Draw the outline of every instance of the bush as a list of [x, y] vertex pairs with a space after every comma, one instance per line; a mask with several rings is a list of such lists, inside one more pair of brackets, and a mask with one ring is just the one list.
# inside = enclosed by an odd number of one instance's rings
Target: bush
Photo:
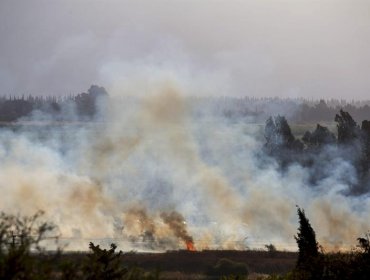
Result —
[[105, 249], [101, 249], [99, 245], [95, 245], [90, 241], [89, 247], [92, 252], [88, 256], [83, 267], [83, 279], [90, 280], [98, 280], [102, 279], [107, 280], [152, 280], [159, 279], [159, 270], [153, 273], [149, 272], [146, 272], [142, 269], [138, 267], [132, 267], [130, 268], [124, 265], [122, 258], [122, 251], [117, 252], [115, 251], [117, 247], [115, 244], [111, 244], [110, 250]]
[[28, 216], [22, 217], [18, 215], [11, 215], [3, 213], [0, 214], [0, 279], [50, 279], [53, 273], [53, 262], [59, 255], [60, 251], [56, 250], [53, 254], [47, 253], [45, 249], [41, 244], [44, 240], [49, 239], [57, 241], [57, 237], [51, 235], [55, 235], [56, 227], [54, 224], [40, 220], [44, 213], [40, 211], [32, 216]]
[[266, 244], [264, 247], [266, 248], [270, 255], [271, 256], [275, 256], [277, 252], [277, 249], [276, 248], [273, 244], [269, 243], [271, 244]]
[[95, 245], [90, 241], [89, 247], [92, 253], [88, 255], [88, 259], [84, 268], [84, 274], [87, 280], [92, 280], [105, 279], [110, 280], [117, 279], [121, 279], [128, 273], [128, 269], [122, 266], [121, 263], [120, 258], [122, 254], [122, 250], [117, 253], [115, 251], [117, 247], [115, 244], [111, 244], [111, 248], [108, 250], [99, 248], [99, 245]]
[[58, 279], [69, 280], [80, 279], [78, 280], [111, 279], [137, 280], [141, 279], [154, 280], [159, 278], [159, 272], [149, 273], [137, 267], [132, 268], [124, 267], [122, 260], [122, 252], [115, 252], [117, 245], [111, 244], [110, 250], [102, 249], [97, 245], [90, 243], [91, 253], [83, 259], [77, 260], [64, 260], [61, 257], [61, 250], [57, 245], [57, 249], [52, 253], [48, 252], [42, 244], [45, 242], [54, 242], [58, 245], [57, 227], [53, 224], [42, 220], [43, 212], [40, 211], [31, 216], [10, 215], [3, 213], [0, 214], [0, 279], [13, 280], [29, 280]]

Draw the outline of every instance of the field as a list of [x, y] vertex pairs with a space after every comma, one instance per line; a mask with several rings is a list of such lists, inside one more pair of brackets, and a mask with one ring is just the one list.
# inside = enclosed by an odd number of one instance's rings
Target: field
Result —
[[[122, 257], [122, 262], [130, 267], [136, 266], [148, 271], [152, 271], [159, 270], [160, 274], [160, 279], [213, 279], [209, 275], [209, 271], [216, 265], [219, 260], [223, 259], [227, 259], [235, 263], [241, 263], [246, 265], [251, 279], [256, 276], [276, 274], [284, 274], [292, 270], [296, 263], [297, 253], [293, 252], [286, 252], [278, 251], [274, 252], [260, 251], [211, 250], [193, 252], [182, 250], [178, 251], [169, 251], [161, 253], [143, 253], [133, 252], [125, 253]], [[81, 260], [86, 256], [82, 253], [68, 253], [63, 255], [63, 258], [76, 261]], [[219, 277], [214, 278], [219, 280]]]

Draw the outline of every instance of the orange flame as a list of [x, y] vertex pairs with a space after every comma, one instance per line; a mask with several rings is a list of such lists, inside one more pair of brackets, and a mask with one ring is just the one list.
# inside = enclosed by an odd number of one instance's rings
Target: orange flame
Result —
[[186, 246], [188, 251], [196, 251], [196, 249], [193, 242], [191, 241], [186, 241]]

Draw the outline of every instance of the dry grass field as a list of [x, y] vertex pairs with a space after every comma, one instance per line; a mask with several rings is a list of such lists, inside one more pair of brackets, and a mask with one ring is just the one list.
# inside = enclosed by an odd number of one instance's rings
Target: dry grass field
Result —
[[[133, 252], [125, 253], [122, 257], [122, 262], [129, 267], [137, 266], [147, 271], [152, 271], [159, 270], [160, 274], [160, 279], [211, 279], [207, 272], [221, 259], [226, 259], [232, 262], [245, 264], [248, 269], [250, 277], [247, 279], [252, 279], [258, 276], [276, 274], [284, 274], [290, 271], [295, 267], [297, 256], [297, 252], [288, 252], [278, 251], [274, 252], [258, 251], [214, 250], [207, 250], [194, 252], [183, 250], [177, 251], [169, 251], [161, 253], [145, 253]], [[64, 259], [73, 260], [77, 262], [85, 257], [85, 253], [70, 253], [62, 255]]]

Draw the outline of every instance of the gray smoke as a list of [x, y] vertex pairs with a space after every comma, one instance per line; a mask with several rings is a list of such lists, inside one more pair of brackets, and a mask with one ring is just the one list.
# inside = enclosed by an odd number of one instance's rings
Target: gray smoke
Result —
[[[111, 85], [136, 71], [149, 73], [153, 79], [159, 67], [165, 72], [176, 71], [193, 80], [199, 95], [202, 91], [211, 94], [217, 94], [212, 89], [215, 83], [220, 90], [217, 95], [303, 97], [328, 98], [367, 99], [370, 86], [368, 73], [370, 39], [369, 17], [366, 11], [370, 9], [368, 1], [354, 0], [297, 1], [255, 0], [242, 1], [200, 0], [175, 1], [169, 0], [123, 0], [119, 1], [83, 0], [30, 0], [24, 1], [2, 0], [0, 4], [0, 35], [2, 42], [0, 46], [0, 95], [56, 94], [60, 95], [80, 92], [92, 83]], [[196, 83], [200, 76], [213, 83]], [[117, 86], [117, 92], [121, 91], [123, 87]]]
[[[310, 170], [297, 164], [289, 166], [284, 172], [280, 171], [276, 162], [260, 153], [263, 143], [261, 128], [237, 118], [232, 119], [212, 114], [213, 108], [199, 116], [193, 113], [192, 104], [186, 97], [188, 89], [176, 80], [160, 79], [139, 84], [136, 98], [127, 98], [127, 92], [134, 93], [140, 79], [136, 79], [130, 85], [127, 80], [122, 86], [122, 95], [118, 92], [116, 84], [106, 111], [105, 121], [83, 125], [71, 123], [57, 126], [25, 125], [15, 128], [2, 128], [0, 132], [0, 167], [1, 211], [28, 214], [40, 209], [45, 211], [48, 217], [59, 225], [62, 237], [69, 238], [70, 249], [87, 249], [87, 240], [114, 240], [123, 249], [152, 249], [156, 250], [184, 248], [184, 244], [178, 240], [194, 240], [197, 249], [262, 247], [267, 243], [272, 243], [281, 249], [295, 249], [294, 236], [297, 227], [296, 204], [304, 208], [317, 232], [318, 241], [327, 249], [346, 248], [355, 243], [355, 239], [368, 230], [370, 204], [367, 194], [355, 197], [344, 195], [349, 188], [348, 181], [343, 179], [343, 173], [347, 174], [346, 179], [354, 175], [350, 163], [343, 159], [334, 162], [327, 177], [313, 187], [308, 180]], [[140, 91], [146, 87], [145, 95]]]
[[182, 240], [187, 244], [189, 243], [193, 244], [193, 239], [189, 234], [186, 227], [186, 223], [183, 216], [179, 213], [175, 211], [173, 211], [169, 213], [163, 212], [161, 215], [161, 217], [165, 223], [169, 226], [175, 235]]

